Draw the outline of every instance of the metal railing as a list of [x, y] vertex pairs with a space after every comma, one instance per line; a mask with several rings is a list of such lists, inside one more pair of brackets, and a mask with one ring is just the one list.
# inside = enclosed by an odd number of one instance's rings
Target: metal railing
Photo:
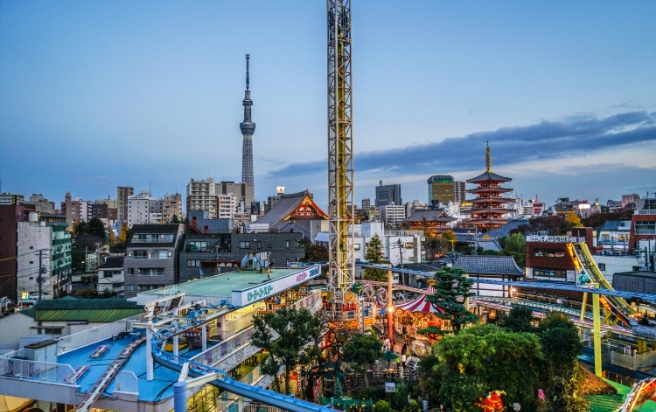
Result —
[[132, 324], [140, 321], [141, 315], [136, 315], [131, 317], [85, 330], [77, 333], [62, 337], [58, 339], [57, 348], [58, 355], [66, 353], [87, 345], [93, 344], [111, 337], [117, 335], [122, 332], [128, 332], [132, 330]]
[[63, 364], [16, 359], [1, 358], [0, 361], [0, 379], [4, 378], [25, 379], [47, 382], [53, 382], [68, 385], [76, 385], [75, 371], [69, 364]]
[[116, 391], [120, 392], [138, 394], [138, 379], [136, 375], [131, 371], [120, 371], [116, 377]]

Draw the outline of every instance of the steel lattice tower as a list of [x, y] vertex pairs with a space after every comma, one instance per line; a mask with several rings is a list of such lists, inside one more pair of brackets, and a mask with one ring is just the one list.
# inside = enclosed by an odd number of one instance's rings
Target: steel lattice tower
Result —
[[244, 119], [240, 126], [241, 132], [243, 136], [242, 170], [242, 182], [253, 185], [253, 191], [254, 189], [253, 153], [253, 147], [252, 138], [255, 130], [256, 124], [252, 122], [251, 115], [251, 106], [254, 104], [250, 97], [249, 80], [249, 63], [250, 55], [246, 53], [246, 84], [245, 97], [243, 101], [244, 111]]
[[330, 232], [329, 255], [329, 287], [336, 295], [345, 292], [354, 283], [355, 263], [353, 248], [353, 190], [354, 172], [352, 142], [352, 105], [351, 44], [351, 15], [350, 0], [327, 0], [328, 28], [328, 171]]

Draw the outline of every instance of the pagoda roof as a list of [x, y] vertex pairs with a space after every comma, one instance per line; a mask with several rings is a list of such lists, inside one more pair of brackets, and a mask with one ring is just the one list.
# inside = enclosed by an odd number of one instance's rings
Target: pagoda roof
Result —
[[470, 213], [474, 214], [475, 213], [482, 213], [486, 212], [495, 213], [501, 213], [503, 214], [512, 212], [512, 210], [503, 208], [498, 208], [490, 207], [484, 208], [486, 207], [483, 207], [479, 208], [474, 208], [470, 210]]
[[309, 192], [307, 190], [296, 193], [290, 194], [283, 194], [277, 204], [272, 208], [263, 216], [254, 223], [268, 224], [273, 227], [282, 222], [282, 225], [287, 224], [286, 220], [293, 219], [328, 219], [328, 217], [313, 200]]
[[505, 177], [497, 174], [490, 171], [491, 172], [485, 172], [480, 175], [466, 181], [468, 183], [476, 183], [489, 181], [508, 182], [512, 181], [512, 178]]
[[467, 189], [466, 192], [469, 193], [475, 194], [489, 192], [498, 192], [503, 193], [508, 192], [513, 190], [515, 189], [496, 186], [482, 186], [471, 189]]
[[499, 225], [509, 222], [509, 220], [508, 219], [498, 218], [473, 218], [465, 220], [465, 223], [474, 224], [486, 223], [501, 224]]
[[430, 209], [428, 210], [417, 210], [409, 217], [404, 220], [407, 222], [422, 222], [424, 219], [428, 222], [432, 221], [445, 222], [449, 222], [456, 221], [457, 219], [446, 214], [443, 209]]
[[509, 198], [499, 197], [482, 197], [474, 199], [468, 201], [475, 204], [478, 203], [490, 202], [501, 203], [507, 203], [512, 202], [515, 200]]

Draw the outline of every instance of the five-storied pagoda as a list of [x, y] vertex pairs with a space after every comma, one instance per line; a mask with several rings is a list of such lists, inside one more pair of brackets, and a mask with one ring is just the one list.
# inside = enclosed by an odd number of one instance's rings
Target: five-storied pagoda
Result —
[[471, 218], [466, 220], [465, 223], [471, 225], [476, 226], [480, 232], [485, 232], [503, 225], [509, 221], [502, 217], [512, 211], [501, 206], [514, 200], [507, 197], [502, 197], [503, 193], [510, 192], [514, 189], [501, 187], [500, 184], [512, 181], [513, 179], [493, 173], [491, 169], [491, 155], [489, 141], [486, 148], [486, 171], [482, 174], [466, 181], [468, 183], [475, 184], [479, 187], [467, 190], [468, 193], [476, 194], [477, 198], [471, 201], [474, 205], [471, 211]]

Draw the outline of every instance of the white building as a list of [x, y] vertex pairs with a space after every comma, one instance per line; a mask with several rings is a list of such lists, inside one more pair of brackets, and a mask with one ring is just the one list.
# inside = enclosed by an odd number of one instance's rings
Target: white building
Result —
[[128, 212], [127, 221], [129, 228], [136, 224], [162, 223], [163, 200], [159, 198], [152, 198], [149, 193], [144, 191], [137, 195], [128, 197]]
[[405, 206], [391, 204], [389, 205], [380, 206], [382, 218], [386, 225], [390, 225], [394, 226], [400, 224], [405, 220], [406, 214], [406, 210]]
[[382, 251], [386, 259], [394, 265], [410, 263], [422, 263], [422, 245], [424, 240], [423, 235], [418, 231], [385, 231], [382, 222], [366, 222], [361, 224], [355, 224], [353, 227], [354, 238], [353, 242], [354, 254], [355, 259], [365, 261], [365, 257], [367, 249], [367, 245], [377, 234], [382, 244]]
[[219, 219], [233, 219], [238, 205], [238, 201], [237, 196], [231, 193], [226, 194], [219, 194], [217, 197], [217, 214]]

